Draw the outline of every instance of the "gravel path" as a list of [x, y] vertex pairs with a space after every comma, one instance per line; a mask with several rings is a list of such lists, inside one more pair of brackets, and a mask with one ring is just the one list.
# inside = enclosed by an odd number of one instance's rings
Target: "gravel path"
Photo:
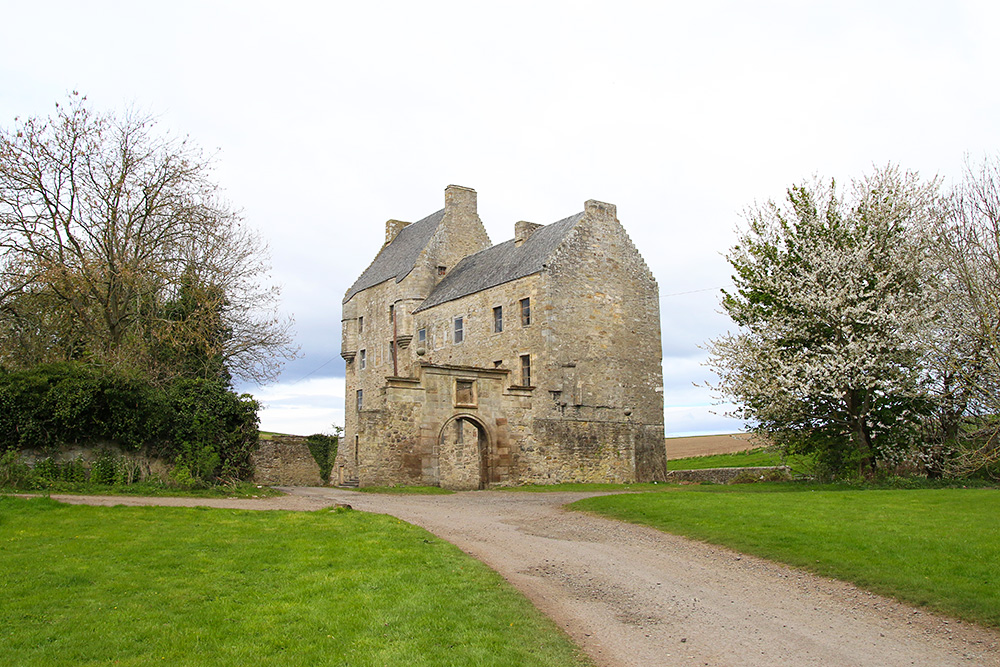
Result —
[[311, 510], [345, 502], [357, 510], [386, 513], [421, 526], [485, 562], [512, 583], [561, 626], [599, 665], [824, 666], [969, 665], [1000, 666], [1000, 632], [933, 615], [861, 590], [853, 586], [738, 553], [653, 530], [561, 509], [562, 504], [594, 494], [474, 492], [442, 496], [379, 495], [324, 488], [286, 488], [287, 497], [250, 500], [60, 496], [51, 497], [71, 503], [189, 505], [259, 509]]

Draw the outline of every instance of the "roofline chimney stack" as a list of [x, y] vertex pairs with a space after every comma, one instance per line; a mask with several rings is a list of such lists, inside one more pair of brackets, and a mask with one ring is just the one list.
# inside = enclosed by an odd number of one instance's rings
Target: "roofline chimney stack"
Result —
[[526, 221], [519, 221], [515, 223], [515, 233], [514, 237], [515, 247], [521, 246], [534, 232], [534, 231], [543, 226], [543, 225]]
[[617, 220], [617, 209], [615, 204], [608, 203], [595, 200], [587, 200], [585, 203], [585, 209], [586, 213], [595, 217], [605, 217], [611, 220]]
[[446, 213], [453, 211], [460, 211], [464, 213], [475, 215], [477, 214], [477, 194], [475, 190], [466, 187], [455, 185], [449, 185], [445, 190], [445, 207]]
[[402, 229], [409, 225], [411, 223], [397, 220], [391, 219], [386, 222], [384, 246], [392, 242]]

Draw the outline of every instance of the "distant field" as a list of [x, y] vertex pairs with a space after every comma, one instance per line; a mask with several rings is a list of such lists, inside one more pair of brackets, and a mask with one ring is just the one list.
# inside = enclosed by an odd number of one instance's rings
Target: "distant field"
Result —
[[665, 441], [668, 460], [682, 458], [739, 452], [761, 446], [765, 444], [752, 435], [747, 433], [668, 438]]

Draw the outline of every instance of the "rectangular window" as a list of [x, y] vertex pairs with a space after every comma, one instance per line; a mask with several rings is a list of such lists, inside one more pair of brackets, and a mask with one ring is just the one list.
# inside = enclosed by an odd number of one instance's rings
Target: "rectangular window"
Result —
[[417, 333], [417, 337], [418, 343], [426, 343], [426, 328], [420, 328]]
[[525, 298], [520, 300], [521, 318], [522, 326], [529, 326], [531, 323], [530, 298]]
[[359, 315], [358, 320], [358, 333], [359, 335], [363, 333], [364, 327], [364, 317]]
[[362, 410], [363, 402], [363, 390], [359, 389], [356, 392], [356, 407], [359, 412]]
[[366, 369], [366, 351], [367, 350], [363, 349], [359, 351], [359, 369]]
[[530, 355], [523, 355], [520, 357], [521, 363], [521, 386], [531, 386], [531, 366]]
[[437, 272], [438, 276], [444, 276], [446, 273], [446, 267], [444, 266], [437, 266]]
[[394, 305], [390, 305], [389, 308], [389, 321], [391, 324], [394, 320]]
[[462, 317], [457, 317], [454, 321], [454, 340], [455, 344], [463, 342], [464, 338], [464, 325]]
[[503, 331], [503, 322], [502, 307], [498, 306], [493, 308], [493, 312], [494, 332], [498, 333]]

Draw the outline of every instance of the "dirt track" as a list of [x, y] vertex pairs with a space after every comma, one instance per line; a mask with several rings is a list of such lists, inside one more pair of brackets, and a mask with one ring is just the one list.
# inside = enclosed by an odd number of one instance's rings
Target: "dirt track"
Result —
[[1000, 632], [929, 614], [836, 581], [816, 577], [788, 567], [645, 528], [563, 510], [562, 504], [593, 494], [477, 492], [440, 496], [375, 495], [325, 488], [285, 489], [290, 496], [256, 500], [52, 496], [73, 503], [191, 505], [253, 509], [309, 510], [346, 502], [358, 510], [386, 513], [418, 525], [455, 544], [497, 570], [559, 624], [600, 665], [709, 665], [714, 666], [845, 665], [1000, 665]]

